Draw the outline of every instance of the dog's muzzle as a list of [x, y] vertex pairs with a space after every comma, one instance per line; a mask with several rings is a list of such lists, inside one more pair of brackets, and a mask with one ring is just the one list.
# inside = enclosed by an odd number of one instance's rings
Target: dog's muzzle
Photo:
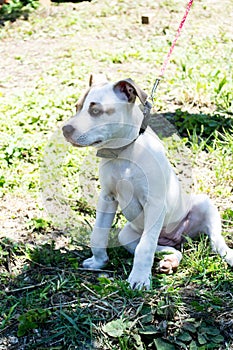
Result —
[[75, 134], [76, 129], [71, 125], [69, 124], [66, 125], [62, 127], [63, 134], [67, 141], [71, 143], [73, 146], [78, 147], [97, 146], [102, 143], [102, 140], [100, 139], [89, 140], [88, 135], [85, 133], [77, 137]]

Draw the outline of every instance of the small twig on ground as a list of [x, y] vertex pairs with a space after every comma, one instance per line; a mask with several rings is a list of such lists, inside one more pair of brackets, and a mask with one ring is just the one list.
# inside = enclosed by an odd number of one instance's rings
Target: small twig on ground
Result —
[[82, 288], [83, 287], [93, 294], [97, 297], [99, 297], [99, 295], [94, 291], [87, 286], [83, 283], [81, 283]]
[[19, 288], [10, 290], [6, 289], [5, 288], [5, 292], [8, 294], [11, 294], [21, 292], [26, 290], [30, 290], [33, 289], [38, 288], [58, 278], [57, 277], [57, 276], [53, 278], [48, 281], [47, 280], [42, 282], [38, 284], [33, 285], [29, 285], [24, 287]]

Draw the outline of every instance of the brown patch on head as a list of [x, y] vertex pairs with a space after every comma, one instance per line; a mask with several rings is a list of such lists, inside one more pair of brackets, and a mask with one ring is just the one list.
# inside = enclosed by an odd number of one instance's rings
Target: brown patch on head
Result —
[[111, 115], [115, 113], [115, 108], [113, 107], [103, 108], [105, 107], [101, 104], [97, 102], [91, 102], [88, 110], [89, 114], [93, 117], [99, 117], [104, 114]]
[[76, 109], [76, 112], [79, 112], [82, 108], [86, 98], [90, 91], [90, 87], [89, 89], [87, 89], [84, 95], [79, 99], [75, 105]]
[[106, 114], [111, 115], [115, 113], [116, 111], [114, 107], [111, 107], [107, 109], [106, 108], [105, 113], [108, 113]]
[[95, 74], [97, 75], [91, 74], [89, 81], [89, 87], [84, 94], [77, 102], [75, 106], [76, 108], [76, 112], [78, 112], [82, 109], [86, 98], [90, 91], [93, 86], [98, 85], [104, 85], [108, 83], [106, 76], [102, 74]]

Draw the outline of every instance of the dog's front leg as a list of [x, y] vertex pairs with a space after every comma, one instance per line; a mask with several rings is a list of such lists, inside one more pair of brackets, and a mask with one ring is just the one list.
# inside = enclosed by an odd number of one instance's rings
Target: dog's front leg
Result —
[[158, 214], [156, 218], [156, 209], [151, 206], [147, 205], [147, 210], [145, 210], [145, 224], [144, 231], [138, 244], [136, 248], [135, 253], [134, 259], [133, 268], [129, 276], [128, 281], [132, 289], [142, 289], [144, 288], [149, 289], [151, 284], [151, 271], [153, 264], [154, 260], [154, 256], [156, 249], [159, 236], [163, 225], [165, 214], [165, 209], [158, 208], [159, 216]]
[[98, 203], [97, 207], [96, 216], [96, 220], [94, 228], [91, 235], [91, 248], [93, 255], [91, 258], [87, 259], [82, 263], [85, 268], [96, 269], [102, 268], [108, 261], [108, 256], [106, 250], [108, 243], [108, 238], [112, 223], [117, 209], [118, 203], [112, 196], [104, 194], [105, 193], [101, 192]]

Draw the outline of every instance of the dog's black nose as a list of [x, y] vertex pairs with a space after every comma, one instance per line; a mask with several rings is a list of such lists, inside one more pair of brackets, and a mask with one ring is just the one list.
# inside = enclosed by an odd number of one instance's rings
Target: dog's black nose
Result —
[[65, 137], [70, 137], [73, 133], [75, 129], [72, 125], [68, 124], [69, 125], [66, 125], [62, 127], [63, 133]]

